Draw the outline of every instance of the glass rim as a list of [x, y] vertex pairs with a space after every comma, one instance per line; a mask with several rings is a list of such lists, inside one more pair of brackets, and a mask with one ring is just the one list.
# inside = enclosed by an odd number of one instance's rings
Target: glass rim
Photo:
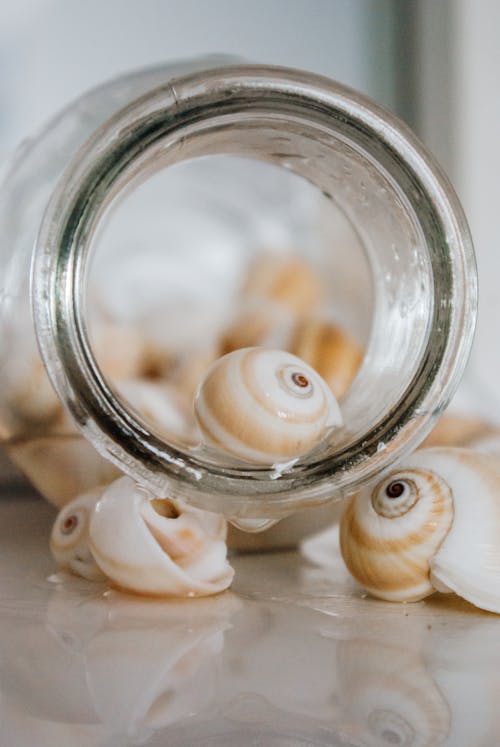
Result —
[[[467, 223], [455, 192], [437, 164], [406, 125], [361, 94], [321, 76], [285, 68], [240, 64], [218, 67], [181, 76], [141, 96], [101, 125], [65, 170], [48, 204], [35, 246], [32, 267], [32, 304], [38, 343], [52, 383], [80, 429], [99, 452], [123, 470], [161, 494], [169, 494], [208, 509], [236, 516], [284, 515], [304, 505], [314, 505], [352, 491], [389, 468], [422, 441], [448, 403], [461, 378], [472, 344], [477, 308], [477, 276], [472, 243]], [[169, 148], [179, 148], [185, 137], [193, 137], [204, 126], [236, 111], [259, 112], [264, 108], [329, 123], [334, 132], [340, 121], [378, 146], [378, 150], [412, 177], [420, 191], [436, 229], [439, 268], [434, 288], [435, 307], [427, 341], [414, 379], [383, 420], [347, 448], [312, 461], [299, 462], [284, 470], [219, 465], [165, 442], [148, 432], [140, 421], [117, 400], [98, 367], [88, 343], [84, 315], [85, 267], [93, 236], [110, 200], [122, 191], [121, 177], [141, 168], [146, 152], [170, 139]]]

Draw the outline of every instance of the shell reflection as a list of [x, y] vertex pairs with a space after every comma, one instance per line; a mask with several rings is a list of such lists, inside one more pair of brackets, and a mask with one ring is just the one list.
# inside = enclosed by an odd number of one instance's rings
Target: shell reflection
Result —
[[376, 641], [362, 640], [340, 641], [337, 648], [337, 661], [341, 697], [344, 704], [343, 719], [346, 730], [356, 737], [356, 743], [365, 747], [434, 747], [443, 744], [450, 730], [450, 709], [440, 690], [425, 668], [422, 659], [417, 653]]

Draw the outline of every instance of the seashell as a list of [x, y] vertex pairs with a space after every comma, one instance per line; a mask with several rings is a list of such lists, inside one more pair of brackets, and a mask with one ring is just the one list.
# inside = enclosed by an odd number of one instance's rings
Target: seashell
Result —
[[348, 389], [357, 373], [363, 358], [363, 351], [360, 345], [344, 330], [339, 326], [329, 321], [316, 318], [307, 318], [299, 321], [294, 330], [288, 349], [311, 366], [320, 374], [330, 387], [337, 398], [341, 397]]
[[116, 382], [115, 387], [117, 391], [163, 438], [175, 440], [185, 444], [194, 444], [197, 440], [197, 428], [189, 401], [184, 395], [173, 386], [160, 382], [141, 379], [132, 379]]
[[155, 596], [204, 596], [217, 593], [229, 587], [234, 573], [226, 558], [226, 521], [218, 515], [186, 506], [182, 503], [165, 498], [155, 498], [127, 477], [122, 477], [104, 491], [92, 516], [89, 533], [91, 551], [101, 569], [116, 586], [132, 592]]
[[97, 565], [90, 551], [88, 534], [91, 515], [103, 491], [101, 487], [78, 497], [65, 506], [58, 515], [52, 529], [50, 540], [50, 547], [53, 557], [61, 568], [66, 568], [78, 575], [89, 580], [102, 580], [106, 578]]
[[287, 349], [295, 320], [294, 316], [290, 310], [281, 304], [267, 300], [257, 299], [251, 299], [241, 306], [230, 323], [223, 332], [220, 339], [220, 355], [224, 355], [237, 349], [258, 346]]
[[75, 432], [58, 433], [22, 439], [15, 439], [4, 445], [11, 459], [46, 498], [52, 503], [60, 508], [79, 495], [97, 487], [111, 482], [121, 474], [117, 467], [103, 458], [81, 434]]
[[319, 305], [324, 295], [324, 289], [320, 279], [310, 264], [297, 256], [287, 256], [265, 253], [256, 258], [249, 268], [242, 292], [243, 296], [247, 298], [255, 298], [272, 300], [299, 314], [308, 313]]
[[260, 348], [246, 348], [223, 356], [211, 366], [200, 386], [195, 399], [195, 417], [206, 442], [243, 461], [268, 465], [297, 458], [311, 450], [326, 434], [329, 428], [341, 425], [342, 419], [338, 405], [328, 386], [314, 370], [297, 357], [283, 351]]
[[436, 590], [444, 592], [452, 591], [478, 607], [499, 613], [500, 607], [500, 466], [494, 458], [468, 449], [444, 448], [421, 449], [409, 457], [405, 465], [393, 471], [373, 488], [363, 489], [349, 500], [340, 525], [340, 546], [344, 560], [352, 575], [373, 595], [389, 601], [414, 601], [422, 599]]

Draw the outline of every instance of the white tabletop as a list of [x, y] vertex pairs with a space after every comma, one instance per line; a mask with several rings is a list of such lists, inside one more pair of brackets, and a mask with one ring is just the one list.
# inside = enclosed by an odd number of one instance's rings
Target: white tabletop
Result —
[[405, 605], [382, 603], [366, 597], [340, 566], [327, 570], [314, 567], [296, 553], [247, 554], [232, 558], [237, 574], [232, 590], [214, 598], [182, 601], [154, 601], [131, 596], [57, 572], [48, 551], [48, 535], [55, 511], [40, 499], [6, 496], [0, 502], [0, 747], [127, 747], [131, 745], [193, 745], [270, 746], [316, 745], [494, 747], [500, 744], [500, 618], [477, 610], [454, 597], [437, 595], [423, 603]]

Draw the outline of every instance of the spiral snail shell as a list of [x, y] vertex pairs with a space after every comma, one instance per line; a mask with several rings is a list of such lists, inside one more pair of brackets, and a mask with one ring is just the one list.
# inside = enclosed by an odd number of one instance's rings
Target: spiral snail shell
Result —
[[397, 468], [372, 488], [363, 489], [349, 500], [340, 523], [340, 547], [345, 562], [352, 575], [374, 596], [391, 601], [417, 601], [436, 591], [448, 592], [452, 591], [480, 608], [500, 613], [500, 467], [493, 457], [467, 449], [443, 448], [421, 449], [409, 457], [404, 467]]
[[89, 531], [90, 549], [101, 570], [118, 587], [137, 593], [155, 596], [205, 596], [217, 593], [229, 587], [234, 573], [226, 558], [226, 521], [218, 515], [186, 506], [180, 502], [165, 498], [157, 499], [126, 477], [121, 477], [104, 491], [92, 515]]
[[232, 352], [221, 358], [210, 367], [198, 390], [195, 400], [195, 415], [205, 441], [226, 453], [246, 462], [269, 465], [297, 458], [306, 453], [324, 437], [329, 428], [341, 425], [342, 419], [338, 405], [328, 386], [314, 370], [297, 357], [283, 351], [259, 348], [247, 348]]
[[88, 534], [91, 515], [102, 493], [102, 489], [97, 488], [76, 498], [65, 506], [59, 513], [53, 526], [50, 539], [50, 548], [53, 556], [60, 567], [70, 570], [77, 575], [90, 580], [104, 580], [104, 575], [97, 565], [90, 551]]

